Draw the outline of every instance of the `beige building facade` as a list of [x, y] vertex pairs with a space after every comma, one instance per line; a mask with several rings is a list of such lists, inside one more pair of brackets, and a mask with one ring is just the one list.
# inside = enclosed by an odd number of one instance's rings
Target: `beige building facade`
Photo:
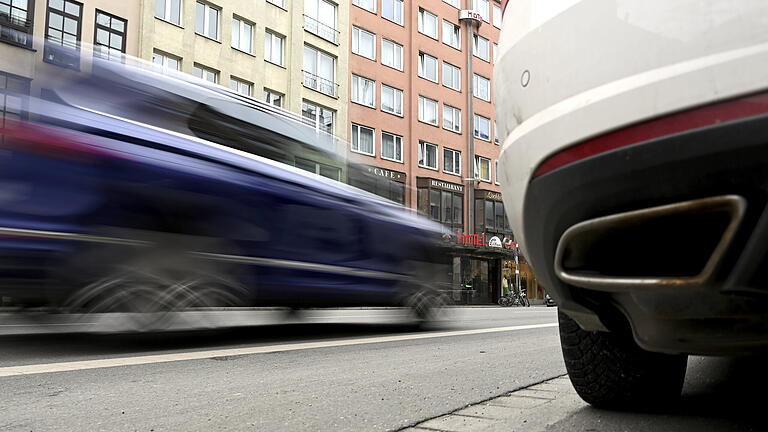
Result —
[[265, 100], [313, 121], [318, 129], [346, 138], [348, 88], [344, 77], [348, 76], [348, 4], [320, 0], [218, 0], [212, 1], [190, 0], [142, 0], [139, 48], [139, 56], [155, 63], [212, 81], [257, 99]]
[[70, 76], [88, 65], [90, 56], [117, 57], [125, 53], [137, 56], [139, 43], [140, 0], [91, 0], [80, 2], [69, 0], [0, 0], [0, 82], [0, 119], [22, 117], [21, 95], [39, 96], [44, 92], [46, 78]]

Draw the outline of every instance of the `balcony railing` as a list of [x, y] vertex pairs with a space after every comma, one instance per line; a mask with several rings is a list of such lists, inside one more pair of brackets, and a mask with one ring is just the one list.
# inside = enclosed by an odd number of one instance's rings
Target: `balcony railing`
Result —
[[339, 44], [339, 31], [332, 27], [322, 23], [311, 17], [304, 14], [304, 29], [309, 32], [314, 34], [337, 45]]
[[338, 96], [338, 84], [337, 84], [330, 80], [326, 79], [307, 71], [303, 71], [303, 85], [314, 90], [335, 98]]

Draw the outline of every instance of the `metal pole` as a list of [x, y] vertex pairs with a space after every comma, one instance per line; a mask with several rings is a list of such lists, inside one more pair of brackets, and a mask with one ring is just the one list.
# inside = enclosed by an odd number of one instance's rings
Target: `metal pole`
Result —
[[[466, 64], [467, 78], [467, 120], [468, 164], [469, 178], [474, 179], [474, 147], [473, 124], [474, 115], [473, 108], [473, 46], [474, 34], [473, 19], [464, 20], [467, 24], [467, 66]], [[475, 193], [474, 189], [475, 183], [473, 179], [468, 182], [468, 189], [467, 193], [468, 201], [468, 222], [469, 228], [467, 232], [475, 234]], [[466, 0], [466, 9], [473, 10], [472, 0]]]

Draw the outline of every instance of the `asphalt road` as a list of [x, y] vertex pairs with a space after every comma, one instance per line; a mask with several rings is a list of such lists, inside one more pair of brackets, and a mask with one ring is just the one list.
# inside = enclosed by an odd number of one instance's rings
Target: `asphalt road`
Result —
[[179, 318], [178, 329], [215, 321], [230, 327], [211, 330], [137, 335], [73, 334], [91, 323], [58, 316], [25, 317], [0, 313], [0, 430], [38, 431], [99, 430], [153, 431], [170, 430], [320, 430], [347, 431], [392, 430], [417, 426], [408, 430], [487, 431], [633, 431], [656, 430], [695, 431], [765, 431], [762, 393], [768, 384], [765, 355], [730, 359], [691, 357], [681, 402], [660, 413], [644, 414], [596, 410], [577, 398], [564, 374], [553, 308], [457, 308], [437, 328], [420, 332], [402, 324], [400, 312], [386, 309], [311, 311], [287, 324], [281, 311], [223, 313], [214, 311]]
[[307, 313], [302, 319], [281, 325], [278, 311], [248, 312], [210, 312], [187, 321], [225, 321], [238, 326], [212, 330], [140, 335], [71, 334], [88, 323], [59, 316], [0, 316], [0, 430], [154, 430], [395, 430], [476, 402], [563, 374], [554, 308], [527, 308], [456, 308], [437, 328], [419, 332], [402, 324], [396, 310], [343, 310]]

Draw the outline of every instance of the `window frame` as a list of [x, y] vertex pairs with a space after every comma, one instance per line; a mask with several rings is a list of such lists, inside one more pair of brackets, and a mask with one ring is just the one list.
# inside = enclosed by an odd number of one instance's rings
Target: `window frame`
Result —
[[[368, 31], [362, 28], [353, 25], [352, 36], [352, 53], [371, 60], [376, 61], [376, 38], [377, 40], [376, 34]], [[372, 41], [371, 46], [372, 56], [370, 57], [360, 52], [361, 43], [362, 37], [361, 39], [362, 33], [372, 36]]]
[[426, 160], [426, 157], [419, 157], [418, 164], [419, 167], [436, 171], [439, 171], [439, 145], [422, 140], [419, 140], [419, 156], [426, 155], [426, 150], [427, 146], [435, 147], [435, 166], [433, 167], [429, 166], [425, 164], [422, 164], [422, 160]]
[[[439, 83], [439, 72], [438, 70], [439, 62], [437, 58], [423, 51], [419, 51], [418, 58], [418, 75], [419, 77], [435, 83]], [[434, 60], [435, 79], [431, 79], [425, 75], [426, 71], [426, 62], [427, 58]], [[423, 62], [424, 66], [421, 66]]]
[[239, 45], [242, 45], [244, 27], [247, 26], [251, 28], [250, 34], [251, 34], [249, 42], [250, 48], [249, 50], [243, 49], [242, 46], [234, 46], [234, 38], [231, 39], [230, 44], [232, 48], [250, 55], [254, 55], [254, 51], [255, 31], [256, 27], [255, 23], [240, 17], [236, 15], [233, 15], [232, 20], [232, 30], [233, 36], [235, 29], [235, 21], [239, 22], [238, 27], [238, 37]]
[[[404, 25], [404, 0], [382, 0], [382, 6], [381, 17], [389, 21], [402, 26]], [[385, 16], [385, 9], [384, 2], [386, 1], [391, 1], [393, 6], [392, 7], [393, 12], [395, 16], [391, 18]], [[397, 5], [399, 5], [399, 22], [397, 19], [397, 12], [398, 10]]]
[[[480, 14], [484, 22], [490, 23], [490, 4], [491, 0], [472, 0], [472, 10]], [[486, 6], [484, 10], [478, 10], [478, 3], [484, 3]]]
[[[174, 22], [171, 18], [172, 0], [162, 0], [165, 5], [163, 13], [164, 13], [164, 16], [159, 16], [155, 13], [154, 17], [168, 23], [181, 27], [183, 27], [182, 21], [183, 21], [184, 0], [179, 0], [178, 18], [178, 22]], [[155, 12], [157, 12], [157, 2], [160, 0], [155, 0]]]
[[[383, 83], [381, 85], [381, 98], [380, 107], [381, 111], [387, 113], [401, 117], [405, 116], [404, 115], [404, 91], [395, 87], [390, 86]], [[384, 106], [384, 94], [385, 88], [393, 90], [393, 96], [395, 104], [393, 104], [397, 106], [397, 98], [399, 93], [399, 102], [400, 112], [387, 110]]]
[[[474, 113], [473, 122], [473, 137], [481, 140], [490, 142], [491, 130], [490, 122], [490, 118], [483, 116], [477, 113]], [[479, 119], [488, 120], [488, 138], [484, 138], [478, 135], [479, 128], [478, 130]]]
[[377, 0], [371, 0], [372, 5], [372, 9], [369, 9], [364, 6], [360, 4], [362, 0], [353, 0], [352, 3], [354, 5], [361, 8], [362, 9], [375, 14], [377, 13]]
[[[14, 5], [13, 0], [3, 0], [7, 2], [10, 13], [9, 22], [2, 24], [2, 30], [10, 29], [11, 32], [0, 31], [0, 41], [12, 45], [28, 48], [32, 48], [33, 42], [33, 34], [35, 18], [35, 4], [34, 0], [28, 0], [26, 4], [26, 9]], [[21, 11], [25, 14], [26, 19], [22, 20], [14, 16], [14, 9]], [[23, 34], [24, 41], [22, 43], [14, 39]]]
[[[461, 27], [446, 19], [442, 19], [442, 43], [453, 48], [457, 50], [461, 50]], [[455, 45], [446, 41], [446, 35], [450, 35], [452, 39], [455, 34], [456, 36], [456, 43]], [[446, 31], [446, 25], [452, 26], [450, 33]]]
[[[418, 11], [418, 32], [422, 34], [435, 40], [438, 40], [439, 36], [439, 17], [426, 9], [420, 7]], [[434, 37], [430, 34], [425, 32], [424, 28], [425, 22], [425, 14], [427, 14], [434, 19]]]
[[[254, 84], [251, 82], [231, 76], [230, 77], [230, 84], [229, 88], [239, 94], [244, 96], [253, 97], [253, 90]], [[242, 85], [246, 85], [249, 89], [249, 93], [243, 93], [239, 90]], [[233, 83], [236, 84], [237, 89], [232, 87]]]
[[[163, 69], [180, 72], [182, 63], [182, 58], [156, 49], [154, 49], [152, 54], [152, 58], [151, 60], [153, 64], [158, 65]], [[167, 64], [167, 59], [171, 59], [176, 61], [178, 68], [170, 68]], [[162, 58], [162, 60], [159, 64], [155, 62], [155, 56], [158, 56]]]
[[[262, 100], [271, 105], [281, 108], [283, 107], [284, 93], [277, 92], [267, 88], [263, 88]], [[275, 104], [274, 101], [275, 100], [281, 101], [279, 104]]]
[[[338, 98], [338, 89], [339, 85], [336, 81], [338, 71], [337, 70], [338, 57], [331, 54], [314, 46], [304, 43], [302, 52], [306, 57], [306, 50], [314, 51], [316, 71], [307, 71], [305, 62], [302, 65], [302, 72], [305, 73], [303, 81], [304, 86], [327, 96], [334, 98]], [[318, 78], [330, 82], [332, 86], [330, 94], [322, 90], [322, 84], [317, 88], [307, 85], [307, 78], [306, 73], [313, 75]], [[332, 68], [333, 75], [330, 79], [320, 75], [320, 65], [322, 56], [325, 56], [331, 59], [333, 63]], [[304, 57], [302, 61], [306, 60]]]
[[[286, 37], [267, 28], [265, 29], [264, 42], [264, 60], [269, 63], [282, 67], [284, 67], [285, 55], [285, 45]], [[280, 40], [280, 57], [279, 62], [274, 61], [273, 56], [275, 40]], [[268, 59], [267, 54], [267, 45], [269, 42], [270, 49], [269, 51], [271, 55]]]
[[[443, 147], [443, 172], [449, 174], [454, 175], [461, 176], [461, 167], [462, 169], [461, 160], [461, 151], [453, 149], [447, 147]], [[445, 157], [448, 152], [452, 153], [452, 159], [451, 170], [446, 169]], [[458, 165], [458, 171], [452, 170]], [[456, 158], [458, 157], [458, 163]]]
[[[443, 103], [443, 123], [442, 128], [461, 135], [461, 109], [447, 104]], [[453, 114], [452, 116], [452, 120], [459, 129], [454, 128], [450, 128], [446, 127], [445, 123], [446, 117], [446, 109], [450, 110]], [[456, 114], [458, 114], [458, 119], [456, 115]]]
[[[105, 31], [109, 34], [110, 42], [113, 33], [122, 37], [122, 43], [119, 52], [122, 54], [126, 54], [127, 38], [128, 20], [110, 13], [97, 9], [95, 11], [93, 53], [94, 51], [94, 56], [99, 56], [99, 58], [106, 58], [96, 54], [96, 47], [101, 46], [107, 46], [108, 50], [115, 49], [108, 45], [100, 44], [98, 41], [98, 30], [101, 29]], [[99, 23], [99, 15], [104, 15], [109, 17], [110, 21], [115, 20], [121, 21], [123, 24], [123, 31], [121, 32], [112, 28], [110, 23], [110, 27], [107, 27]], [[107, 55], [106, 59], [111, 59], [110, 55]], [[120, 57], [121, 61], [124, 59], [122, 55]]]
[[[205, 81], [217, 84], [220, 82], [220, 71], [206, 66], [202, 64], [198, 63], [193, 63], [193, 75]], [[214, 74], [215, 81], [211, 81], [205, 78], [205, 74], [206, 72]], [[201, 76], [198, 77], [196, 74], [197, 70], [201, 70]]]
[[[442, 82], [443, 86], [456, 91], [461, 91], [461, 68], [445, 61], [443, 61], [443, 80]], [[446, 67], [452, 68], [451, 73], [451, 78], [453, 78], [453, 74], [454, 70], [458, 73], [456, 80], [457, 86], [453, 87], [447, 84], [446, 83], [446, 76], [449, 74], [446, 74]]]
[[[356, 153], [374, 157], [376, 156], [375, 150], [376, 146], [375, 142], [376, 134], [376, 129], [368, 126], [353, 122], [352, 125], [350, 144], [350, 151]], [[360, 149], [360, 145], [361, 129], [365, 129], [370, 130], [371, 134], [371, 152], [369, 153], [364, 151]], [[355, 136], [354, 131], [357, 126], [357, 143], [355, 143], [354, 136]], [[357, 149], [353, 148], [357, 144]]]
[[[403, 142], [403, 136], [382, 130], [380, 139], [381, 143], [380, 156], [382, 159], [396, 162], [400, 163], [404, 163], [403, 151], [404, 147]], [[393, 138], [393, 154], [396, 156], [391, 158], [386, 156], [385, 155], [384, 146], [385, 138], [384, 140], [385, 134]], [[398, 159], [396, 158], [397, 152], [398, 142], [399, 140], [399, 150], [400, 158]]]
[[[399, 71], [403, 71], [403, 46], [395, 41], [381, 36], [382, 43], [382, 47], [381, 60], [382, 65], [395, 69]], [[392, 44], [393, 54], [393, 60], [398, 58], [395, 54], [397, 54], [399, 49], [399, 66], [387, 64], [384, 60], [385, 57], [384, 54], [385, 49], [384, 44], [386, 42]]]
[[[483, 37], [478, 34], [473, 34], [473, 43], [472, 52], [474, 56], [483, 60], [490, 63], [490, 41], [486, 38]], [[485, 41], [485, 56], [480, 55], [479, 50], [479, 44], [480, 40]]]
[[[353, 73], [351, 81], [350, 101], [357, 104], [371, 108], [376, 108], [376, 81], [366, 77], [359, 75]], [[361, 90], [356, 85], [356, 81], [358, 85], [359, 84], [365, 84], [366, 81], [372, 84], [372, 88], [371, 95], [372, 99], [370, 105], [364, 101], [364, 94], [362, 99], [359, 98]], [[356, 92], [358, 96], [358, 100], [355, 99]], [[364, 86], [361, 88], [364, 89]]]
[[[198, 0], [196, 0], [195, 11], [196, 9], [195, 22], [195, 34], [215, 41], [220, 42], [221, 38], [221, 21], [222, 9], [209, 3]], [[216, 11], [216, 34], [214, 38], [206, 32], [210, 29], [210, 14], [209, 10], [213, 10]], [[205, 11], [203, 21], [203, 33], [199, 32], [197, 26], [198, 22], [197, 13], [198, 8], [197, 5], [202, 5]]]
[[[439, 120], [440, 116], [439, 107], [439, 101], [435, 100], [419, 94], [418, 105], [418, 121], [429, 125], [439, 127]], [[426, 102], [434, 103], [435, 111], [435, 123], [432, 123], [424, 119], [424, 114], [426, 110]]]
[[[313, 128], [317, 131], [322, 131], [331, 134], [335, 132], [336, 121], [336, 117], [337, 111], [309, 100], [303, 98], [302, 103], [302, 118], [307, 120], [311, 120], [314, 124]], [[327, 110], [331, 115], [331, 131], [328, 131], [321, 127], [320, 121], [322, 117], [321, 115], [323, 110]], [[316, 113], [314, 119], [310, 119], [304, 115], [304, 110], [305, 106], [309, 106], [314, 108]]]
[[[475, 178], [481, 181], [491, 183], [493, 175], [491, 168], [491, 159], [481, 156], [475, 154], [474, 174], [474, 178]], [[488, 179], [481, 177], [481, 162], [487, 162], [488, 172]]]
[[493, 21], [492, 25], [497, 28], [501, 29], [502, 25], [503, 19], [502, 9], [500, 5], [495, 2], [493, 2], [491, 6], [492, 10], [492, 21]]
[[[82, 30], [84, 7], [83, 3], [72, 0], [63, 0], [63, 10], [52, 9], [51, 4], [51, 0], [48, 0], [46, 10], [46, 22], [44, 36], [43, 62], [61, 67], [80, 71], [80, 55], [82, 39]], [[56, 49], [68, 48], [65, 44], [64, 34], [72, 35], [73, 34], [65, 31], [65, 21], [67, 18], [76, 20], [77, 24], [77, 34], [75, 35], [76, 45], [73, 49], [72, 57], [77, 57], [76, 62], [70, 65], [66, 64], [60, 60], [56, 60], [54, 54]], [[60, 42], [49, 38], [49, 31], [52, 29], [50, 19], [52, 14], [59, 14], [62, 18], [62, 27], [60, 30], [55, 28], [53, 30], [60, 32], [62, 35]], [[76, 4], [79, 9], [79, 15], [77, 16], [65, 11], [68, 3]], [[61, 50], [61, 55], [65, 60], [68, 56]], [[54, 57], [49, 59], [49, 54], [54, 56]], [[55, 46], [63, 48], [51, 48]]]
[[[473, 73], [473, 97], [477, 98], [484, 101], [489, 102], [491, 101], [491, 94], [490, 96], [491, 88], [491, 83], [490, 79], [484, 77], [476, 73]], [[482, 82], [487, 83], [486, 87], [485, 85], [486, 90], [485, 94], [487, 95], [487, 99], [478, 94], [478, 90], [481, 86], [478, 84]]]

